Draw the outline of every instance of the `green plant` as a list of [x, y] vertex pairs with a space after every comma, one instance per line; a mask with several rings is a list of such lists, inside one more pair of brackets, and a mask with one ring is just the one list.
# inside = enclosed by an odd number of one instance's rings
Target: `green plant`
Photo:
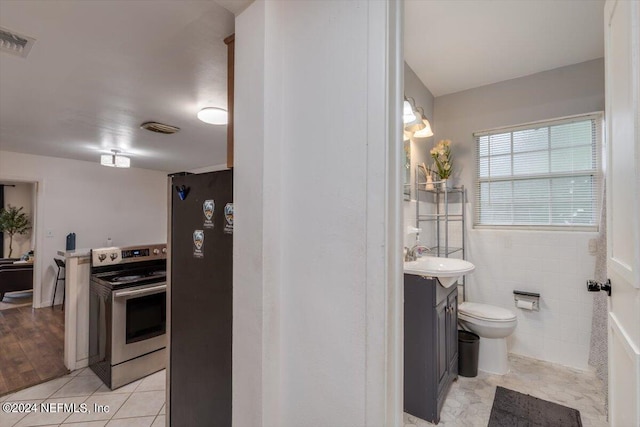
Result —
[[32, 228], [28, 216], [22, 212], [23, 207], [18, 208], [8, 205], [7, 209], [0, 209], [0, 232], [9, 234], [9, 252], [8, 257], [10, 258], [13, 250], [12, 248], [13, 238], [15, 234], [24, 235]]
[[452, 172], [452, 165], [453, 165], [450, 146], [451, 142], [450, 140], [440, 140], [436, 146], [429, 151], [434, 161], [438, 176], [442, 179], [448, 179]]

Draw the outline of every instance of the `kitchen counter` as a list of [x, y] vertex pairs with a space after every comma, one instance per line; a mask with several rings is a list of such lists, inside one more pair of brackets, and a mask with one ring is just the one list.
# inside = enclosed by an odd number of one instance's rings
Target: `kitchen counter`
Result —
[[70, 251], [58, 251], [57, 254], [65, 259], [65, 328], [64, 361], [66, 367], [71, 371], [88, 366], [89, 340], [89, 292], [90, 270], [90, 249], [77, 249]]
[[79, 249], [64, 251], [60, 250], [56, 253], [60, 256], [65, 258], [85, 257], [89, 257], [90, 255], [91, 249], [87, 249], [81, 248], [83, 249]]

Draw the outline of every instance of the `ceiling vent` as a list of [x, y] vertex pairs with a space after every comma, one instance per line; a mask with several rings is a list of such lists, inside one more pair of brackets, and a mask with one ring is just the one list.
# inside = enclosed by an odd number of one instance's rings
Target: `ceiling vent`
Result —
[[18, 56], [25, 57], [27, 56], [32, 47], [35, 42], [34, 38], [29, 37], [15, 33], [5, 28], [0, 27], [0, 51], [10, 53]]
[[165, 134], [173, 134], [179, 131], [180, 128], [164, 124], [157, 122], [145, 122], [140, 125], [141, 129], [145, 129], [153, 132]]

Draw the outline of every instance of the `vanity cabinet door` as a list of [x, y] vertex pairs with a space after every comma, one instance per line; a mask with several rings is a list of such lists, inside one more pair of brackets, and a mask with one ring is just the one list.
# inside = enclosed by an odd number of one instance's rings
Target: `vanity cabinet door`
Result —
[[447, 355], [449, 375], [454, 379], [458, 376], [458, 335], [457, 331], [458, 329], [457, 322], [458, 318], [457, 311], [458, 295], [457, 289], [448, 296], [447, 339]]
[[405, 274], [404, 283], [405, 292], [404, 301], [404, 411], [436, 425], [440, 419], [440, 413], [451, 384], [457, 375], [457, 289], [442, 288], [435, 279]]
[[447, 327], [449, 323], [448, 319], [449, 311], [447, 301], [445, 298], [436, 308], [436, 354], [436, 358], [438, 389], [438, 396], [448, 379], [448, 367], [449, 363], [447, 355], [447, 338], [448, 332]]

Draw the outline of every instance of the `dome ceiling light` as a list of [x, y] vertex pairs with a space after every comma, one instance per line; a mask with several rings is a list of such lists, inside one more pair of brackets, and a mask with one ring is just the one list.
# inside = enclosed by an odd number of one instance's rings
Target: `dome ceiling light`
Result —
[[207, 107], [200, 110], [197, 115], [198, 119], [206, 123], [214, 125], [224, 125], [228, 124], [228, 114], [227, 110], [221, 108], [213, 107]]

